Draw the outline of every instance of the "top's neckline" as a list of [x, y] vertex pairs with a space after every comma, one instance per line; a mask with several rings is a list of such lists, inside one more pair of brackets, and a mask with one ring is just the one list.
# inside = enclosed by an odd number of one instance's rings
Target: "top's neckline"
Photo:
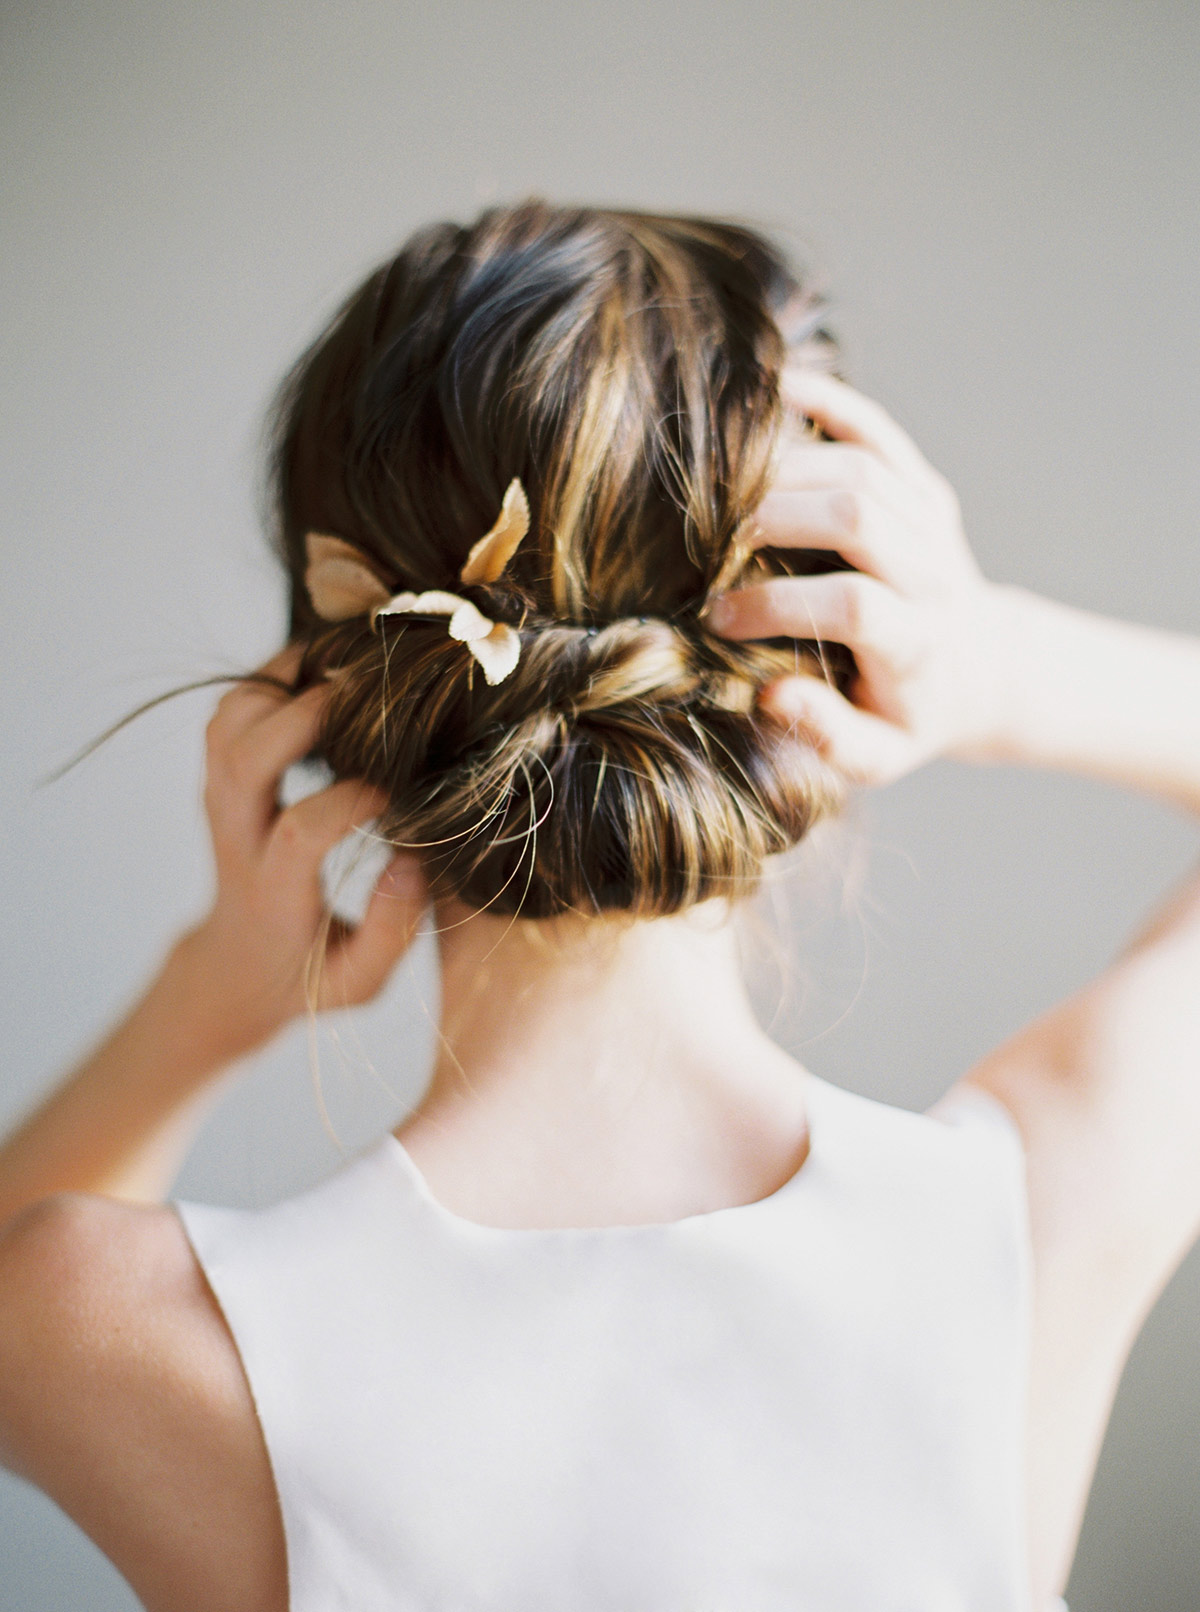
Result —
[[605, 1224], [600, 1226], [508, 1227], [468, 1219], [447, 1207], [436, 1197], [424, 1175], [399, 1137], [389, 1131], [381, 1142], [406, 1177], [412, 1190], [439, 1219], [466, 1235], [502, 1239], [616, 1239], [666, 1235], [686, 1228], [727, 1223], [733, 1218], [758, 1214], [796, 1194], [800, 1186], [812, 1176], [816, 1151], [825, 1138], [824, 1111], [814, 1124], [814, 1109], [822, 1109], [823, 1089], [813, 1102], [813, 1092], [825, 1084], [809, 1073], [805, 1076], [807, 1146], [800, 1164], [779, 1186], [762, 1198], [662, 1221]]

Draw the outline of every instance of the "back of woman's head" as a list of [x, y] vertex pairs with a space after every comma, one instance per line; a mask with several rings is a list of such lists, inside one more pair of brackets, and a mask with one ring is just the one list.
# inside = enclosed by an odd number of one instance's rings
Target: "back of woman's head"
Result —
[[[790, 344], [817, 358], [825, 345], [816, 301], [803, 293], [776, 250], [753, 232], [721, 222], [531, 204], [487, 211], [473, 226], [439, 225], [418, 234], [364, 283], [290, 376], [281, 398], [275, 463], [280, 539], [292, 581], [292, 633], [307, 643], [304, 679], [331, 683], [320, 750], [335, 772], [380, 786], [390, 804], [380, 830], [398, 844], [420, 847], [433, 886], [477, 906], [537, 918], [565, 911], [666, 914], [713, 895], [739, 896], [755, 886], [765, 857], [792, 846], [836, 797], [836, 784], [805, 741], [755, 714], [756, 691], [805, 656], [796, 646], [734, 645], [704, 630], [703, 604], [746, 570], [745, 524], [766, 489], [780, 416], [779, 377]], [[441, 617], [363, 614], [332, 624], [318, 616], [304, 585], [308, 533], [330, 534], [355, 547], [390, 590], [455, 590], [520, 633], [516, 668], [493, 686]], [[527, 492], [532, 524], [500, 582], [464, 587], [459, 576], [470, 549], [493, 524], [514, 477]]]

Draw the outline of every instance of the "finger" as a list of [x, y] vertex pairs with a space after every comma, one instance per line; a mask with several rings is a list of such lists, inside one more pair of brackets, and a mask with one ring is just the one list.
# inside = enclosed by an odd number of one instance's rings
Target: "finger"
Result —
[[341, 781], [305, 798], [278, 814], [267, 838], [264, 866], [268, 876], [294, 884], [319, 885], [321, 862], [337, 843], [355, 829], [364, 827], [385, 809], [388, 800], [383, 792], [356, 779]]
[[915, 541], [909, 528], [869, 496], [840, 488], [826, 491], [771, 490], [756, 509], [749, 538], [753, 548], [815, 548], [837, 553], [858, 570], [899, 586], [905, 573], [905, 563], [913, 551]]
[[853, 784], [874, 785], [892, 781], [911, 769], [914, 763], [913, 745], [907, 734], [887, 721], [859, 709], [830, 685], [813, 676], [795, 676], [781, 679], [763, 689], [759, 703], [764, 712], [805, 738], [827, 762]]
[[360, 926], [345, 933], [327, 955], [318, 986], [316, 1005], [319, 1009], [355, 1005], [369, 1000], [377, 994], [411, 945], [428, 902], [428, 893], [419, 858], [406, 852], [394, 858], [379, 879]]
[[297, 642], [293, 642], [284, 646], [270, 659], [258, 669], [258, 673], [264, 676], [273, 677], [288, 683], [293, 683], [299, 672], [304, 652], [304, 644]]
[[257, 795], [273, 817], [280, 779], [285, 770], [311, 752], [319, 737], [322, 719], [329, 692], [327, 683], [313, 687], [277, 706], [246, 730], [226, 753], [226, 761], [246, 793]]
[[329, 688], [320, 684], [291, 699], [273, 702], [264, 714], [244, 728], [236, 738], [210, 738], [206, 795], [215, 839], [236, 838], [259, 839], [276, 815], [279, 784], [285, 768], [309, 754], [316, 741]]
[[717, 599], [706, 616], [706, 625], [722, 636], [739, 641], [780, 637], [840, 643], [859, 653], [868, 652], [886, 661], [901, 656], [907, 642], [905, 605], [891, 589], [869, 577], [848, 571], [807, 577], [784, 577], [747, 585]]
[[921, 474], [932, 469], [907, 432], [895, 422], [882, 406], [835, 377], [812, 368], [791, 368], [784, 371], [782, 392], [785, 402], [816, 423], [829, 435], [839, 440], [865, 446], [904, 475]]
[[[276, 708], [284, 700], [288, 699], [298, 673], [303, 653], [303, 645], [294, 643], [287, 646], [254, 672], [250, 678], [239, 682], [220, 701], [209, 724], [209, 740], [220, 745], [231, 743], [248, 727]], [[270, 682], [257, 679], [271, 680], [283, 686], [276, 687]]]
[[871, 498], [880, 506], [918, 528], [927, 517], [927, 493], [877, 457], [868, 449], [856, 444], [837, 442], [818, 442], [806, 438], [797, 440], [784, 439], [774, 467], [771, 490], [840, 490]]

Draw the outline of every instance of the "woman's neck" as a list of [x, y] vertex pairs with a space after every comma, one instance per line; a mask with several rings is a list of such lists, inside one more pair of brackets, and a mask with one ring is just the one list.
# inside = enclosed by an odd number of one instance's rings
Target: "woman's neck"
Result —
[[755, 1019], [742, 981], [736, 935], [725, 904], [713, 902], [672, 919], [513, 921], [447, 902], [436, 910], [443, 982], [438, 1054], [427, 1098], [403, 1129], [403, 1140], [458, 1212], [498, 1223], [553, 1223], [559, 1216], [612, 1221], [669, 1218], [764, 1195], [799, 1166], [805, 1142], [803, 1071], [765, 1036]]

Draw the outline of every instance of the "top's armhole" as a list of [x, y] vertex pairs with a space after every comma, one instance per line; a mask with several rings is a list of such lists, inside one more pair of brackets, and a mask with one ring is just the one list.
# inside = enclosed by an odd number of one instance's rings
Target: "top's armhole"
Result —
[[[1007, 1205], [1005, 1219], [1014, 1238], [1023, 1317], [1022, 1328], [1028, 1346], [1030, 1336], [1034, 1255], [1028, 1193], [1027, 1160], [1024, 1137], [1013, 1113], [998, 1097], [966, 1080], [959, 1082], [927, 1111], [927, 1117], [956, 1130], [966, 1139], [974, 1135], [977, 1147], [990, 1157], [990, 1167], [984, 1172]], [[1052, 1602], [1045, 1612], [1059, 1612]]]
[[1024, 1161], [1024, 1140], [1015, 1118], [1009, 1109], [1001, 1100], [982, 1088], [964, 1080], [952, 1088], [927, 1111], [929, 1117], [952, 1126], [983, 1129], [1000, 1138]]

